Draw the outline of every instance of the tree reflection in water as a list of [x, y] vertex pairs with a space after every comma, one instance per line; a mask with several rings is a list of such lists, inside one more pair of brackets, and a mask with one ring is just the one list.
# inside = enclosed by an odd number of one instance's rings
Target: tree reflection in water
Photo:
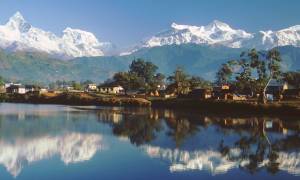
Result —
[[[98, 113], [99, 120], [110, 124], [115, 135], [128, 137], [131, 143], [139, 146], [144, 144], [149, 145], [155, 140], [160, 138], [160, 134], [164, 134], [171, 138], [178, 151], [182, 150], [182, 146], [187, 140], [192, 138], [204, 130], [205, 136], [219, 136], [218, 148], [213, 149], [219, 153], [228, 160], [239, 164], [240, 169], [244, 170], [250, 173], [255, 173], [264, 169], [268, 172], [273, 174], [277, 173], [280, 169], [284, 168], [279, 159], [279, 153], [289, 153], [294, 152], [299, 153], [300, 147], [300, 121], [292, 119], [284, 120], [278, 118], [256, 117], [242, 117], [244, 118], [207, 116], [195, 113], [186, 113], [178, 111], [155, 109], [131, 109], [113, 110], [99, 110]], [[213, 134], [209, 133], [205, 134], [206, 127], [214, 127], [218, 134]], [[237, 138], [234, 143], [229, 143], [227, 136], [234, 134]], [[232, 155], [231, 150], [238, 150], [239, 153]], [[198, 145], [198, 152], [205, 148]], [[112, 117], [104, 118], [105, 114]], [[113, 118], [120, 118], [117, 120]], [[295, 166], [299, 166], [297, 163]]]

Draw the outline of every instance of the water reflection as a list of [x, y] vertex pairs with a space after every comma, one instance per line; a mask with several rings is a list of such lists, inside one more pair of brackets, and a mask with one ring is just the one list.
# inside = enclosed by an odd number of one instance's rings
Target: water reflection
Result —
[[[300, 121], [296, 118], [254, 117], [226, 117], [200, 114], [193, 112], [187, 112], [157, 109], [86, 107], [44, 106], [8, 104], [0, 104], [0, 164], [4, 166], [10, 174], [16, 177], [21, 173], [23, 167], [45, 159], [49, 160], [56, 156], [65, 164], [91, 161], [103, 148], [112, 153], [111, 157], [124, 153], [133, 161], [140, 156], [145, 156], [159, 162], [163, 161], [168, 166], [169, 172], [189, 172], [189, 173], [206, 171], [212, 174], [225, 174], [234, 169], [252, 174], [256, 174], [263, 171], [273, 174], [284, 172], [295, 175], [300, 175]], [[147, 159], [140, 166], [145, 166], [149, 170]], [[140, 154], [132, 151], [132, 147], [138, 150]]]
[[125, 136], [129, 138], [131, 142], [140, 148], [151, 158], [157, 158], [170, 163], [169, 168], [171, 172], [177, 171], [206, 170], [213, 174], [224, 173], [233, 168], [238, 168], [253, 174], [262, 170], [275, 174], [279, 171], [285, 171], [292, 174], [300, 175], [300, 122], [296, 119], [291, 119], [283, 120], [279, 118], [255, 117], [243, 117], [245, 118], [205, 116], [194, 113], [186, 113], [167, 110], [160, 110], [150, 109], [146, 110], [126, 109], [121, 112], [110, 110], [100, 110], [96, 112], [100, 115], [106, 113], [122, 113], [123, 117], [121, 121], [104, 121], [111, 125], [113, 133], [118, 136]]
[[59, 136], [52, 136], [38, 137], [31, 139], [26, 139], [20, 138], [14, 139], [14, 142], [4, 141], [6, 140], [0, 140], [0, 162], [12, 175], [16, 177], [21, 171], [24, 166], [31, 163], [45, 159], [48, 159], [56, 155], [58, 155], [62, 161], [66, 164], [79, 162], [88, 160], [93, 157], [95, 153], [103, 147], [102, 140], [102, 136], [97, 134], [89, 134], [72, 133]]

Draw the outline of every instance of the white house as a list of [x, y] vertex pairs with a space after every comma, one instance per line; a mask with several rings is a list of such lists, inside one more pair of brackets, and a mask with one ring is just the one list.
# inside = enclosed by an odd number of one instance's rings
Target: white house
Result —
[[124, 92], [124, 88], [122, 86], [118, 85], [100, 85], [99, 87], [99, 91], [100, 93], [111, 94], [123, 94]]
[[98, 89], [96, 84], [89, 84], [85, 87], [85, 91], [88, 92], [93, 91], [97, 91], [97, 89]]
[[10, 85], [10, 86], [6, 88], [6, 92], [9, 93], [23, 94], [27, 93], [26, 92], [25, 86], [23, 86], [18, 84], [16, 85], [15, 83], [14, 85]]

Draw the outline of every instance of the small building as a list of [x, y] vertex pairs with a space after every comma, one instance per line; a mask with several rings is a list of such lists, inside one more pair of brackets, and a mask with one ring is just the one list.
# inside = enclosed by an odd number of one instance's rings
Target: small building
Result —
[[122, 86], [118, 85], [108, 84], [103, 84], [105, 85], [100, 85], [98, 88], [100, 93], [109, 94], [124, 94], [124, 88]]
[[247, 98], [246, 95], [234, 94], [228, 94], [227, 97], [228, 100], [240, 101], [244, 101], [248, 99]]
[[226, 84], [223, 84], [219, 86], [214, 86], [213, 89], [212, 95], [214, 99], [220, 99], [227, 100], [228, 95], [232, 94], [232, 91], [230, 85]]
[[26, 92], [25, 86], [19, 85], [10, 85], [10, 86], [6, 88], [6, 92], [8, 93], [15, 94], [25, 94]]
[[279, 80], [272, 79], [267, 87], [266, 92], [266, 94], [270, 94], [271, 95], [275, 98], [278, 99], [280, 99], [281, 96], [285, 90], [289, 89], [289, 87], [288, 83], [283, 81]]
[[88, 84], [87, 86], [86, 84], [85, 91], [88, 92], [94, 92], [98, 90], [97, 85], [95, 84]]
[[38, 90], [38, 87], [34, 85], [25, 85], [25, 92], [28, 93], [32, 93]]
[[189, 94], [189, 95], [191, 98], [200, 99], [208, 99], [212, 97], [212, 91], [210, 89], [196, 88], [198, 89], [193, 89]]

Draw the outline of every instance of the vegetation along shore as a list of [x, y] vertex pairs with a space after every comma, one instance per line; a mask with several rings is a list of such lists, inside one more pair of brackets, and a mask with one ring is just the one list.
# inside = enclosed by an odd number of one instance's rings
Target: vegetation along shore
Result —
[[226, 63], [222, 64], [218, 71], [214, 82], [208, 81], [198, 76], [191, 75], [182, 67], [177, 67], [172, 74], [167, 76], [159, 72], [158, 67], [150, 61], [146, 61], [142, 59], [134, 59], [130, 65], [128, 71], [117, 72], [109, 79], [98, 85], [88, 80], [83, 82], [67, 81], [58, 81], [45, 85], [35, 84], [31, 85], [19, 83], [7, 83], [2, 77], [0, 80], [0, 100], [3, 102], [26, 103], [47, 104], [114, 106], [133, 106], [193, 109], [198, 111], [228, 113], [246, 113], [287, 115], [300, 115], [300, 72], [283, 72], [281, 68], [281, 55], [275, 48], [268, 51], [259, 52], [254, 49], [242, 52], [240, 59], [230, 60]]

